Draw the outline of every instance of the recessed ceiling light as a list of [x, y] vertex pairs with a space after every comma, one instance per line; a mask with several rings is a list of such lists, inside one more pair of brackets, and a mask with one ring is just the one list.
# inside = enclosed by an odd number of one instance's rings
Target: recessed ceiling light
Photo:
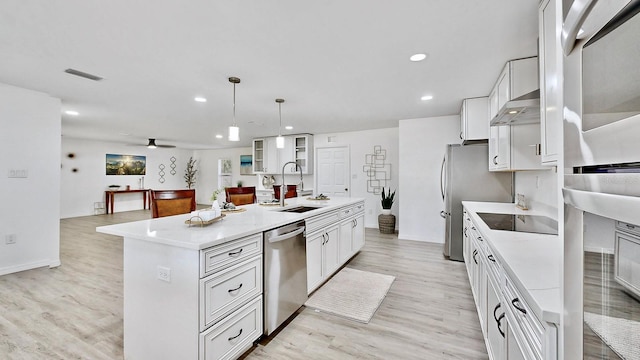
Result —
[[293, 128], [293, 126], [285, 126], [285, 129], [288, 130], [292, 130]]
[[202, 103], [207, 102], [207, 99], [203, 97], [196, 97], [193, 99], [197, 102], [201, 102]]
[[218, 139], [222, 139], [223, 137], [224, 136], [220, 134], [216, 134], [215, 137]]
[[74, 116], [78, 116], [80, 114], [76, 111], [72, 110], [68, 110], [64, 112], [68, 115]]
[[432, 100], [433, 98], [433, 96], [429, 95], [424, 95], [426, 96], [422, 96], [421, 99], [421, 100], [425, 101], [428, 100]]
[[422, 53], [419, 53], [412, 55], [410, 58], [411, 61], [416, 62], [424, 60], [427, 58], [427, 54]]

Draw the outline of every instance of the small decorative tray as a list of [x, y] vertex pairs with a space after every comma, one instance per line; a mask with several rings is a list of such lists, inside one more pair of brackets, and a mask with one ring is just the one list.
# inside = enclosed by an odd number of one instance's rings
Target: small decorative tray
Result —
[[246, 211], [246, 208], [235, 208], [233, 209], [222, 209], [220, 210], [224, 213], [237, 213]]
[[326, 197], [320, 197], [322, 198], [314, 197], [308, 197], [307, 200], [330, 200], [330, 198]]
[[264, 206], [278, 206], [281, 204], [278, 202], [260, 202], [259, 205]]
[[193, 225], [198, 225], [202, 226], [209, 225], [222, 219], [226, 216], [225, 214], [221, 214], [221, 216], [213, 218], [213, 219], [207, 221], [201, 220], [203, 219], [198, 216], [194, 216], [184, 222], [187, 224], [190, 226]]

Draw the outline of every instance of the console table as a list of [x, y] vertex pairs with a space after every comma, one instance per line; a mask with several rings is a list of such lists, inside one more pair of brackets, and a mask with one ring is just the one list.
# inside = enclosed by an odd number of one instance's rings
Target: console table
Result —
[[133, 189], [129, 190], [109, 190], [105, 191], [105, 211], [107, 215], [109, 212], [114, 213], [114, 198], [115, 194], [132, 193], [142, 193], [143, 197], [143, 206], [145, 210], [150, 208], [150, 197], [148, 197], [148, 192], [149, 194], [150, 189], [138, 189], [134, 190]]

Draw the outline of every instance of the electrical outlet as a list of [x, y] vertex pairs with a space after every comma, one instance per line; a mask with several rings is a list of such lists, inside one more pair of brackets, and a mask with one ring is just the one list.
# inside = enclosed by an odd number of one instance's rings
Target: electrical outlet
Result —
[[171, 280], [171, 269], [166, 267], [160, 266], [158, 266], [157, 269], [157, 277], [158, 279], [163, 281], [170, 282]]
[[17, 241], [16, 234], [9, 234], [5, 236], [6, 245], [7, 244], [16, 244]]

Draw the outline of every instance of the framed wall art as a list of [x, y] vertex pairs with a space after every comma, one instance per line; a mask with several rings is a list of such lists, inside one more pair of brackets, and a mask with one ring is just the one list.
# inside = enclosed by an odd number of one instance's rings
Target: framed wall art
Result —
[[146, 156], [132, 155], [106, 154], [106, 175], [146, 175]]

